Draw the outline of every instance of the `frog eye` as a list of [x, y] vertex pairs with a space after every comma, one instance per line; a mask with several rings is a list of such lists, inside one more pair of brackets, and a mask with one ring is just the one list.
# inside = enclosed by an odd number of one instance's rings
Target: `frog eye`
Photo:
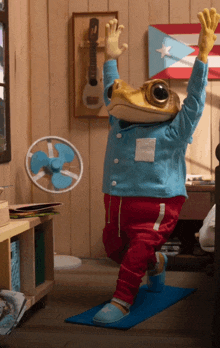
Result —
[[169, 97], [169, 92], [168, 88], [165, 84], [161, 83], [156, 83], [158, 84], [153, 85], [151, 89], [151, 97], [153, 101], [159, 104], [165, 104]]

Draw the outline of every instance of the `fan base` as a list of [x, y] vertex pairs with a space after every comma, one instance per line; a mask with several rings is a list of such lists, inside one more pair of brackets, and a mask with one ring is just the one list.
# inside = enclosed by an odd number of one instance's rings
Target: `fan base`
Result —
[[72, 270], [77, 268], [81, 266], [82, 265], [82, 261], [78, 258], [73, 256], [63, 255], [54, 255], [54, 269], [57, 270]]

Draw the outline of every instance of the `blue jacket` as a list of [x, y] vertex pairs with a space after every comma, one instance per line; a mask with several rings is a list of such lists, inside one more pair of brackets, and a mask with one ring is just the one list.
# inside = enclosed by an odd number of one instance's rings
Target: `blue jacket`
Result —
[[[126, 126], [126, 123], [110, 115], [109, 120], [111, 127], [109, 134], [104, 165], [103, 188], [103, 192], [110, 195], [121, 196], [137, 196], [167, 198], [181, 195], [187, 197], [186, 186], [185, 188], [186, 172], [185, 154], [188, 144], [192, 142], [192, 136], [200, 119], [204, 108], [206, 95], [205, 88], [207, 84], [208, 65], [196, 59], [187, 89], [188, 95], [184, 102], [180, 111], [174, 119], [162, 123], [148, 124], [133, 124]], [[116, 60], [111, 60], [104, 63], [104, 99], [107, 106], [110, 102], [107, 93], [109, 88], [119, 77]], [[150, 149], [145, 152], [141, 148]]]

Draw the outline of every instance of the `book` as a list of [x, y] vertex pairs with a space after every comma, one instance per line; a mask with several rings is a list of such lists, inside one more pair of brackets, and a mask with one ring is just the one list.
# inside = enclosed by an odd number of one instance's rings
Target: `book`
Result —
[[10, 218], [19, 218], [32, 217], [49, 215], [54, 214], [58, 214], [58, 212], [54, 209], [64, 204], [60, 202], [54, 202], [52, 203], [41, 203], [13, 205], [10, 205], [9, 208]]
[[0, 203], [0, 227], [7, 225], [10, 221], [9, 213], [9, 209], [8, 202], [4, 200], [1, 200]]
[[1, 290], [0, 293], [0, 335], [9, 335], [11, 332], [17, 325], [26, 311], [26, 303], [27, 301], [24, 294], [23, 293], [7, 290]]

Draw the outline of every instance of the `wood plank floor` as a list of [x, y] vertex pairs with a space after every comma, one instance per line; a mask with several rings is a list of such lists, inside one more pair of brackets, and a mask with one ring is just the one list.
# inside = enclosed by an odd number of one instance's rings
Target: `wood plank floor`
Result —
[[166, 285], [182, 287], [194, 287], [199, 288], [195, 293], [164, 311], [126, 331], [118, 330], [111, 330], [102, 328], [68, 324], [64, 322], [66, 318], [83, 312], [111, 298], [114, 291], [118, 272], [118, 266], [109, 260], [83, 260], [82, 266], [72, 271], [55, 271], [55, 287], [49, 295], [46, 307], [35, 312], [8, 336], [0, 337], [0, 348], [52, 348], [114, 348], [146, 347], [159, 348], [211, 348], [211, 327], [214, 301], [213, 278], [208, 276], [203, 272], [189, 272], [167, 271]]

